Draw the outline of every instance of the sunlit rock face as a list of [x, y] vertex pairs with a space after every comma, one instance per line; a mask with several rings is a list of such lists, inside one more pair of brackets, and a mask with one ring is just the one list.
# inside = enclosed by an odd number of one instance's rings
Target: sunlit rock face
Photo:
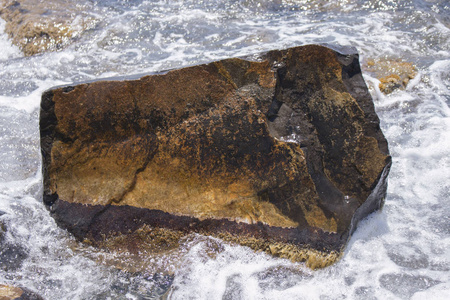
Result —
[[338, 259], [350, 235], [360, 220], [383, 205], [391, 159], [372, 101], [362, 78], [356, 50], [352, 48], [331, 49], [323, 46], [311, 45], [280, 51], [276, 50], [244, 58], [234, 58], [146, 76], [136, 79], [113, 79], [54, 88], [44, 93], [42, 98], [40, 122], [44, 183], [44, 199], [58, 223], [79, 238], [100, 246], [139, 248], [143, 236], [153, 237], [146, 243], [155, 249], [155, 243], [166, 249], [177, 246], [178, 239], [191, 233], [210, 235], [296, 261], [306, 261], [311, 268], [327, 266]]

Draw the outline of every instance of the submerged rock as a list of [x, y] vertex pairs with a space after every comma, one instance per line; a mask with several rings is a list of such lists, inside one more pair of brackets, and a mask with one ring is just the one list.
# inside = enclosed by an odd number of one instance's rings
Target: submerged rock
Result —
[[7, 272], [14, 271], [22, 267], [23, 262], [28, 256], [28, 255], [25, 249], [19, 245], [1, 242], [0, 247], [1, 245], [0, 254], [0, 270]]
[[93, 18], [85, 15], [82, 8], [72, 3], [55, 0], [38, 1], [30, 0], [1, 0], [0, 13], [0, 17], [6, 21], [5, 32], [12, 38], [12, 42], [16, 45], [28, 56], [47, 51], [52, 51], [61, 49], [73, 42], [73, 40], [80, 36], [83, 31], [93, 27], [96, 22]]
[[[0, 270], [7, 272], [16, 270], [22, 266], [23, 262], [28, 256], [27, 251], [23, 247], [18, 244], [14, 244], [10, 242], [6, 239], [6, 234], [8, 229], [4, 221], [0, 218]], [[5, 214], [4, 212], [0, 211], [0, 217]]]
[[117, 243], [133, 248], [146, 237], [153, 241], [144, 243], [162, 250], [176, 247], [181, 237], [193, 232], [216, 237], [297, 261], [306, 261], [311, 268], [327, 266], [338, 259], [350, 235], [360, 220], [383, 205], [391, 159], [372, 101], [362, 76], [356, 50], [352, 48], [331, 49], [323, 46], [309, 45], [280, 51], [276, 50], [245, 58], [235, 58], [144, 76], [138, 79], [113, 79], [53, 88], [42, 95], [40, 123], [44, 184], [44, 199], [58, 223], [79, 238], [99, 246], [117, 247]]
[[127, 295], [127, 299], [159, 299], [164, 300], [168, 299], [168, 295], [174, 279], [173, 275], [166, 275], [158, 273], [151, 274], [139, 273], [130, 273], [121, 271], [117, 271], [117, 279], [111, 282], [110, 286], [104, 287], [104, 291], [94, 296], [93, 299], [122, 299], [123, 295]]

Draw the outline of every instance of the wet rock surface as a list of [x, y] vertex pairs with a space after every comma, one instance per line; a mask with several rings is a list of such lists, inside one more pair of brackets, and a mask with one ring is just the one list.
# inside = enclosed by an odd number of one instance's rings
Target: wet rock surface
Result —
[[84, 13], [82, 8], [71, 2], [63, 2], [56, 0], [44, 1], [22, 0], [1, 0], [0, 4], [0, 17], [6, 21], [5, 32], [11, 37], [13, 44], [17, 45], [28, 56], [47, 51], [52, 51], [59, 50], [69, 45], [76, 39], [86, 30], [95, 26], [96, 21], [91, 17]]
[[245, 58], [234, 58], [146, 76], [136, 79], [114, 79], [54, 88], [44, 93], [42, 98], [40, 124], [44, 179], [44, 199], [58, 223], [80, 238], [101, 246], [143, 230], [150, 236], [164, 237], [159, 243], [169, 248], [176, 247], [178, 238], [193, 232], [214, 236], [296, 261], [305, 261], [313, 268], [329, 265], [338, 258], [358, 221], [383, 205], [391, 159], [372, 101], [362, 77], [356, 50], [351, 48], [331, 49], [323, 46], [309, 45], [280, 51], [276, 50]]

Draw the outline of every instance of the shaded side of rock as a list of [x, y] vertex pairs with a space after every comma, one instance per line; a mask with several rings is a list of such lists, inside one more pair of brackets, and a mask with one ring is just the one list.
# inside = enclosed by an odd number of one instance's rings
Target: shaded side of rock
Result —
[[44, 180], [44, 201], [50, 208], [57, 221], [80, 238], [107, 245], [103, 237], [126, 235], [146, 226], [165, 231], [174, 240], [192, 232], [215, 236], [275, 255], [309, 263], [313, 267], [325, 266], [336, 260], [359, 220], [382, 206], [386, 190], [386, 180], [391, 162], [386, 141], [379, 127], [379, 121], [362, 76], [356, 51], [350, 48], [335, 50], [322, 46], [312, 45], [259, 54], [258, 58], [233, 58], [202, 65], [145, 76], [137, 80], [107, 80], [55, 88], [43, 93], [40, 122]]

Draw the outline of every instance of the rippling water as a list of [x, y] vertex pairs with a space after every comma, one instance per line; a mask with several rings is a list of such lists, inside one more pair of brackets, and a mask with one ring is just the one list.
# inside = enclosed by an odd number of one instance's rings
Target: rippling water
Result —
[[[113, 0], [97, 1], [69, 1], [68, 12], [76, 6], [91, 25], [69, 47], [61, 51], [26, 57], [13, 45], [4, 32], [5, 22], [0, 20], [0, 220], [8, 227], [0, 252], [0, 282], [27, 287], [49, 299], [185, 299], [449, 299], [450, 291], [450, 4], [447, 0], [377, 0], [365, 1], [353, 0], [327, 1], [314, 0], [168, 1]], [[155, 71], [206, 62], [211, 60], [310, 43], [329, 43], [357, 46], [363, 66], [368, 60], [405, 60], [417, 66], [418, 74], [405, 89], [386, 95], [380, 93], [375, 75], [368, 70], [364, 75], [372, 94], [393, 158], [385, 208], [362, 222], [352, 238], [340, 262], [323, 270], [311, 271], [304, 266], [210, 238], [197, 236], [188, 237], [176, 251], [158, 256], [143, 256], [139, 258], [145, 267], [143, 272], [124, 272], [114, 267], [115, 255], [100, 252], [78, 243], [66, 232], [58, 228], [41, 202], [41, 184], [38, 118], [41, 93], [52, 86], [82, 80]], [[133, 260], [137, 257], [120, 257]]]

